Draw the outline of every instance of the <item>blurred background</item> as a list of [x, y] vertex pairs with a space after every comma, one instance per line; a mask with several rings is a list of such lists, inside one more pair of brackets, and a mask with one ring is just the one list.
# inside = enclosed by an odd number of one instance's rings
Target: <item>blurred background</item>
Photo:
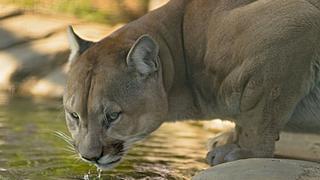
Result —
[[96, 41], [107, 35], [124, 24], [138, 18], [146, 13], [150, 10], [158, 7], [167, 2], [164, 0], [0, 0], [0, 57], [1, 61], [0, 70], [0, 90], [10, 92], [16, 95], [41, 97], [50, 98], [60, 98], [63, 92], [63, 88], [66, 70], [64, 67], [68, 56], [68, 46], [65, 33], [66, 27], [71, 24], [80, 35], [85, 38]]
[[[66, 143], [55, 135], [57, 131], [68, 134], [64, 120], [64, 112], [61, 101], [67, 72], [67, 59], [69, 54], [68, 43], [66, 36], [66, 27], [72, 24], [77, 34], [86, 39], [96, 41], [106, 36], [125, 24], [166, 3], [169, 0], [0, 0], [0, 179], [99, 179], [99, 173], [95, 168], [77, 159], [73, 150], [67, 147]], [[234, 127], [232, 123], [219, 120], [209, 122], [188, 122], [165, 124], [150, 137], [135, 146], [116, 169], [108, 171], [102, 173], [101, 177], [105, 179], [189, 179], [196, 173], [208, 167], [204, 161], [207, 150], [206, 145], [209, 138]], [[320, 159], [319, 136], [284, 133], [281, 138], [282, 143], [277, 146], [277, 154], [283, 157], [293, 157], [303, 159]]]

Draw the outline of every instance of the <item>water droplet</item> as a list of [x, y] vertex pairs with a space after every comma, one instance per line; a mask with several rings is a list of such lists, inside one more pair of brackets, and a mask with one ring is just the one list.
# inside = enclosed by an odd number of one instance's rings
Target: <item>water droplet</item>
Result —
[[102, 171], [101, 169], [97, 168], [98, 175], [97, 176], [98, 179], [101, 179], [101, 175]]
[[85, 180], [91, 180], [89, 178], [89, 174], [85, 174], [83, 178]]

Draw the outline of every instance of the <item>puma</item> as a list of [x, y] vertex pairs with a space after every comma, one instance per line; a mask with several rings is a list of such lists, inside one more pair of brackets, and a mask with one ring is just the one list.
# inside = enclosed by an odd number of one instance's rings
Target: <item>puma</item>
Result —
[[261, 157], [272, 157], [276, 141], [282, 128], [290, 126], [299, 131], [320, 132], [320, 13], [320, 1], [316, 0], [172, 0], [164, 6], [130, 23], [98, 42], [92, 42], [81, 39], [69, 26], [68, 33], [71, 49], [69, 74], [64, 99], [67, 126], [72, 136], [72, 143], [82, 159], [94, 164], [101, 169], [111, 168], [118, 164], [133, 143], [142, 139], [154, 131], [164, 122], [179, 121], [187, 119], [208, 120], [216, 118], [232, 120], [236, 123], [236, 138], [227, 144], [216, 147], [208, 153], [207, 161], [212, 165], [244, 158]]

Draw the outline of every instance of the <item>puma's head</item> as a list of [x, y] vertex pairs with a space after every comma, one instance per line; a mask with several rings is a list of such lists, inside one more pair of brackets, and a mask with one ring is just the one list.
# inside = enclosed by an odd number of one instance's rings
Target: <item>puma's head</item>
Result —
[[163, 85], [160, 60], [158, 55], [159, 51], [159, 47], [153, 38], [148, 35], [143, 35], [134, 40], [122, 36], [121, 38], [115, 35], [108, 37], [96, 43], [88, 41], [82, 39], [74, 33], [73, 29], [69, 26], [68, 33], [68, 37], [70, 42], [71, 52], [69, 59], [70, 67], [64, 98], [64, 104], [67, 126], [72, 136], [74, 147], [81, 158], [94, 164], [101, 169], [106, 169], [114, 167], [121, 159], [132, 143], [141, 139], [152, 132], [160, 126], [166, 117], [168, 109], [168, 104], [165, 90]]

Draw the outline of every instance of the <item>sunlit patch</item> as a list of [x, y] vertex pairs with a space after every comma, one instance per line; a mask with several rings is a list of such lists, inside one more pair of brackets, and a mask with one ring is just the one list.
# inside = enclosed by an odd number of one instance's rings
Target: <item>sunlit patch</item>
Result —
[[[0, 141], [0, 145], [4, 145], [5, 143], [5, 141], [1, 140]], [[1, 149], [0, 151], [1, 153]]]
[[10, 77], [12, 74], [16, 69], [18, 65], [18, 63], [14, 56], [8, 52], [4, 51], [3, 50], [0, 56], [1, 61], [0, 72], [0, 84], [1, 90], [6, 90], [6, 88], [9, 89], [10, 85]]
[[55, 81], [58, 81], [60, 77], [58, 77], [63, 75], [63, 71], [62, 73], [61, 70], [57, 70], [50, 74], [51, 75], [47, 77], [36, 82], [31, 88], [29, 87], [28, 87], [31, 94], [35, 96], [50, 97], [59, 97], [63, 94], [64, 90], [64, 86], [60, 84], [57, 84], [59, 83]]
[[1, 171], [4, 172], [9, 170], [2, 168], [1, 168], [0, 169], [0, 173]]

